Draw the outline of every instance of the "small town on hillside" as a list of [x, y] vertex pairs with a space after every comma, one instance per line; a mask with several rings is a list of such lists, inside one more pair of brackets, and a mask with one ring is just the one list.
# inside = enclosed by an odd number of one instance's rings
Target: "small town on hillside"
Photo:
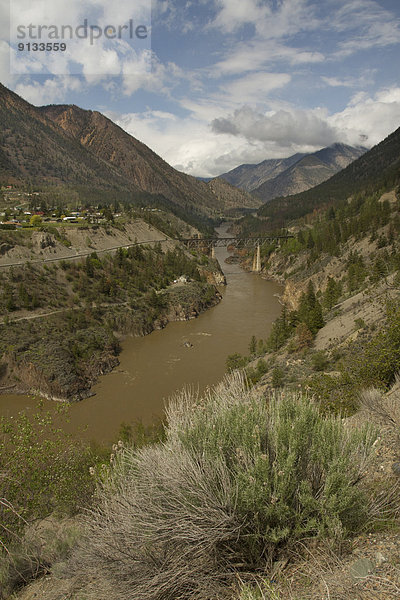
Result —
[[[62, 224], [85, 222], [95, 224], [110, 222], [122, 215], [120, 204], [116, 201], [111, 205], [77, 205], [73, 206], [73, 202], [65, 202], [65, 206], [58, 202], [53, 204], [39, 191], [28, 192], [12, 186], [0, 186], [0, 227], [10, 229], [37, 227], [43, 223]], [[161, 212], [159, 208], [142, 207], [138, 210], [144, 212]]]

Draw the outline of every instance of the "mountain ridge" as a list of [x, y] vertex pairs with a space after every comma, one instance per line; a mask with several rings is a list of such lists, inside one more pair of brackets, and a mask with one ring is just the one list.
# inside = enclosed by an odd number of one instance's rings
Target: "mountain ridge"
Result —
[[[193, 223], [197, 216], [207, 220], [217, 215], [224, 205], [225, 199], [218, 199], [208, 184], [175, 169], [148, 147], [98, 111], [86, 110], [74, 105], [54, 105], [35, 107], [12, 91], [0, 84], [0, 119], [3, 125], [0, 137], [0, 181], [9, 183], [63, 189], [63, 196], [72, 195], [81, 200], [111, 202], [117, 199], [138, 205], [147, 204], [159, 206]], [[240, 205], [247, 202], [244, 196], [237, 199]], [[252, 206], [260, 206], [252, 201]]]
[[284, 196], [299, 193], [317, 185], [348, 165], [367, 150], [362, 147], [354, 147], [341, 143], [336, 143], [312, 153], [297, 153], [285, 159], [268, 159], [258, 164], [240, 165], [231, 171], [220, 176], [235, 185], [257, 196], [264, 202], [279, 196]]
[[364, 153], [366, 149], [352, 147], [345, 144], [337, 143], [322, 149], [314, 153], [308, 154], [301, 158], [291, 166], [274, 178], [267, 181], [253, 191], [253, 194], [256, 195], [265, 202], [276, 197], [291, 195], [305, 191], [319, 184], [328, 179], [335, 173], [344, 168], [354, 160]]
[[356, 194], [367, 194], [392, 189], [400, 183], [400, 127], [383, 140], [346, 167], [321, 184], [301, 193], [274, 199], [266, 203], [259, 209], [258, 214], [264, 217], [268, 217], [272, 226], [276, 225], [280, 226], [291, 219], [296, 219], [305, 215], [322, 206], [342, 201]]

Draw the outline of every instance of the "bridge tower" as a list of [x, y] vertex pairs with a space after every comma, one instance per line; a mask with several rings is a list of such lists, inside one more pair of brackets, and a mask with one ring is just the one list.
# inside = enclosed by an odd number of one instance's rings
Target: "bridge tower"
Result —
[[261, 245], [257, 244], [253, 260], [253, 272], [260, 272], [261, 270], [261, 263], [260, 250], [260, 246]]

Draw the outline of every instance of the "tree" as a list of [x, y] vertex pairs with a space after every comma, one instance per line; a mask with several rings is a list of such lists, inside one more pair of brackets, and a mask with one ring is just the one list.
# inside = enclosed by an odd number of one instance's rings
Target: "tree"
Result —
[[307, 247], [308, 249], [312, 249], [315, 247], [315, 243], [314, 238], [311, 231], [310, 231], [308, 235], [307, 242]]
[[319, 329], [323, 327], [324, 323], [323, 319], [321, 306], [315, 295], [314, 286], [310, 279], [306, 293], [303, 293], [300, 299], [298, 314], [299, 320], [307, 325], [311, 332], [315, 335]]
[[341, 284], [335, 279], [331, 277], [328, 277], [327, 287], [326, 288], [323, 297], [323, 304], [326, 309], [330, 310], [337, 302], [341, 294]]
[[299, 323], [296, 329], [296, 341], [295, 350], [298, 351], [307, 350], [305, 349], [310, 348], [313, 342], [313, 334], [305, 323]]
[[30, 219], [30, 225], [36, 227], [40, 226], [42, 223], [42, 218], [38, 215], [33, 215]]

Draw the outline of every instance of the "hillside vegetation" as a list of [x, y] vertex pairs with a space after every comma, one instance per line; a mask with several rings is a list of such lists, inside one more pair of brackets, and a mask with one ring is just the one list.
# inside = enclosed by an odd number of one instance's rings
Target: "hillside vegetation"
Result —
[[[137, 245], [108, 254], [98, 254], [94, 251], [81, 260], [63, 260], [47, 264], [27, 263], [0, 271], [0, 310], [2, 317], [0, 328], [0, 381], [2, 390], [27, 391], [38, 391], [50, 397], [77, 400], [87, 396], [98, 375], [111, 370], [118, 362], [119, 343], [115, 334], [145, 335], [155, 328], [163, 328], [169, 321], [191, 318], [220, 300], [214, 285], [207, 283], [207, 273], [212, 277], [212, 270], [218, 271], [217, 265], [206, 257], [190, 257], [180, 248], [162, 249], [160, 244], [151, 247]], [[18, 239], [24, 232], [4, 232], [7, 240], [18, 247]], [[43, 232], [46, 242], [55, 241], [48, 232]], [[184, 276], [186, 283], [173, 284], [180, 276]]]
[[240, 376], [233, 376], [202, 399], [187, 393], [175, 399], [168, 408], [164, 442], [139, 450], [120, 445], [112, 457], [111, 466], [101, 472], [94, 508], [83, 517], [84, 532], [68, 561], [59, 568], [57, 582], [46, 597], [56, 600], [67, 597], [140, 599], [183, 598], [207, 599], [239, 594], [238, 581], [249, 580], [301, 546], [305, 538], [326, 539], [339, 546], [346, 537], [359, 531], [372, 519], [379, 519], [372, 491], [360, 477], [368, 464], [376, 434], [368, 424], [357, 430], [348, 430], [336, 416], [324, 416], [312, 399], [300, 394], [271, 394], [267, 399], [258, 389], [249, 389]]
[[[3, 517], [1, 582], [6, 594], [45, 573], [18, 596], [18, 600], [74, 600], [395, 600], [400, 595], [400, 379], [400, 201], [398, 183], [400, 129], [325, 185], [298, 197], [299, 203], [290, 200], [261, 209], [259, 217], [248, 217], [235, 224], [236, 230], [250, 235], [283, 225], [294, 237], [262, 247], [262, 275], [284, 283], [283, 309], [267, 339], [250, 339], [248, 356], [229, 355], [226, 380], [200, 398], [194, 391], [184, 391], [169, 402], [163, 432], [150, 432], [143, 447], [123, 435], [107, 458], [81, 448], [82, 460], [70, 453], [67, 439], [50, 448], [45, 478], [38, 476], [38, 457], [46, 456], [45, 445], [36, 444], [23, 415], [15, 423], [5, 420], [2, 424], [1, 503]], [[95, 253], [82, 263], [57, 267], [57, 277], [81, 305], [77, 312], [83, 320], [104, 307], [93, 307], [94, 300], [113, 308], [104, 314], [113, 323], [109, 331], [141, 311], [144, 298], [152, 319], [162, 319], [169, 293], [180, 297], [191, 287], [170, 285], [172, 276], [190, 270], [195, 297], [215, 302], [215, 291], [201, 279], [210, 264], [206, 257], [197, 257], [196, 265], [183, 251], [152, 249], [123, 250], [102, 260]], [[12, 467], [16, 441], [27, 487], [43, 491], [53, 472], [57, 482], [25, 512], [21, 500], [18, 472]], [[12, 302], [33, 302], [18, 290], [26, 274], [19, 280], [6, 279]], [[55, 293], [51, 279], [40, 273], [41, 281], [62, 305], [69, 299]], [[44, 530], [31, 529], [33, 520], [45, 516], [45, 504], [53, 516], [41, 523]], [[76, 481], [81, 481], [84, 494], [78, 517]], [[245, 249], [237, 252], [245, 267], [253, 259]], [[56, 469], [65, 456], [71, 456], [71, 470]], [[67, 504], [61, 503], [57, 490], [63, 489]], [[83, 341], [97, 339], [85, 334]], [[65, 319], [75, 319], [72, 310]], [[29, 436], [18, 435], [27, 428]], [[55, 548], [54, 537], [62, 542]]]

